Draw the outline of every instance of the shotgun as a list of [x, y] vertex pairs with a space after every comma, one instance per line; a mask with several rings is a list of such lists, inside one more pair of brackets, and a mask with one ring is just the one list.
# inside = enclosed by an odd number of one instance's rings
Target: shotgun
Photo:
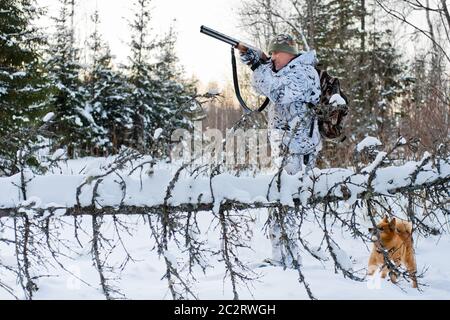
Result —
[[[244, 53], [250, 48], [254, 48], [238, 40], [216, 31], [208, 27], [201, 25], [200, 32], [221, 41], [226, 43], [232, 46], [231, 50], [232, 62], [233, 80], [236, 96], [245, 114], [250, 114], [253, 110], [248, 107], [242, 97], [240, 93], [237, 71], [236, 66], [236, 62], [234, 50], [235, 48]], [[262, 104], [256, 111], [261, 112], [270, 102], [268, 98]], [[266, 54], [262, 52], [260, 59], [265, 63], [271, 59]]]
[[[248, 49], [249, 48], [255, 48], [253, 47], [248, 45], [238, 40], [221, 33], [210, 28], [202, 25], [200, 29], [200, 32], [221, 41], [231, 45], [232, 47], [237, 49], [240, 51], [245, 53]], [[266, 61], [270, 59], [265, 53], [262, 53], [261, 60]]]

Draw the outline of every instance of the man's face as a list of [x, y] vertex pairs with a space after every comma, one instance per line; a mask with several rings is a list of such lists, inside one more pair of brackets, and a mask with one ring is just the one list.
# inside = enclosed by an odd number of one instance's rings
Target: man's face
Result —
[[296, 56], [290, 53], [279, 51], [274, 51], [273, 53], [272, 51], [271, 59], [275, 67], [275, 70], [278, 71], [288, 64], [288, 63]]

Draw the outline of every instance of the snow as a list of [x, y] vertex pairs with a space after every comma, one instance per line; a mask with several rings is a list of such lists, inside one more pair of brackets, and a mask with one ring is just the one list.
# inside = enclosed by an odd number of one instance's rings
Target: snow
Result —
[[352, 271], [352, 262], [350, 258], [345, 251], [338, 247], [335, 243], [331, 242], [330, 244], [332, 251], [335, 255], [337, 261], [343, 269], [348, 271]]
[[[82, 249], [74, 239], [73, 217], [63, 217], [67, 209], [76, 205], [76, 189], [93, 177], [108, 171], [115, 157], [100, 158], [88, 157], [82, 159], [58, 161], [59, 167], [51, 167], [47, 174], [39, 175], [26, 171], [28, 200], [24, 201], [20, 189], [20, 174], [0, 178], [0, 209], [19, 207], [31, 219], [41, 221], [47, 217], [63, 219], [58, 228], [58, 238], [71, 243], [60, 259], [66, 267], [93, 287], [88, 286], [55, 265], [44, 272], [53, 276], [39, 279], [36, 299], [103, 299], [90, 252], [92, 237], [90, 233], [79, 232]], [[416, 234], [414, 240], [419, 271], [429, 268], [421, 281], [428, 285], [421, 292], [411, 288], [405, 280], [401, 280], [401, 288], [376, 275], [359, 282], [346, 278], [339, 272], [335, 273], [332, 259], [323, 242], [323, 232], [310, 212], [306, 212], [302, 232], [303, 238], [314, 253], [324, 261], [315, 260], [304, 249], [301, 254], [302, 270], [314, 295], [321, 299], [450, 299], [450, 261], [441, 254], [450, 250], [450, 235], [446, 233], [438, 237]], [[295, 197], [305, 203], [311, 196], [342, 195], [341, 185], [345, 184], [351, 195], [349, 200], [340, 202], [342, 211], [357, 201], [356, 194], [364, 190], [368, 174], [357, 174], [351, 169], [331, 168], [322, 170], [315, 168], [312, 177], [299, 174], [292, 176], [282, 173], [281, 178], [281, 191], [277, 189], [275, 172], [236, 176], [226, 173], [218, 174], [211, 180], [206, 176], [195, 177], [182, 173], [168, 200], [168, 204], [195, 203], [211, 203], [214, 196], [214, 208], [216, 213], [221, 202], [232, 199], [245, 203], [279, 201], [291, 206]], [[134, 260], [127, 265], [116, 285], [130, 299], [170, 299], [165, 272], [164, 257], [174, 265], [181, 267], [185, 262], [185, 254], [172, 245], [159, 258], [148, 227], [141, 217], [120, 215], [121, 219], [134, 224], [132, 234], [122, 233], [123, 241]], [[251, 293], [243, 287], [238, 287], [240, 299], [307, 299], [307, 295], [298, 280], [298, 273], [294, 270], [273, 266], [257, 268], [264, 259], [271, 256], [271, 244], [263, 229], [267, 216], [267, 209], [253, 209], [245, 212], [252, 216], [250, 249], [239, 249], [239, 257], [262, 277], [251, 285]], [[126, 184], [125, 205], [154, 206], [164, 203], [167, 187], [173, 178], [177, 167], [163, 163], [155, 164], [153, 174], [140, 174], [140, 169], [129, 175], [132, 168], [129, 164], [119, 172]], [[337, 225], [327, 227], [334, 241], [330, 245], [342, 267], [364, 277], [371, 248]], [[231, 285], [221, 258], [213, 255], [207, 258], [210, 266], [204, 275], [199, 266], [193, 268], [197, 281], [192, 286], [201, 299], [232, 299]], [[421, 161], [410, 161], [401, 165], [379, 168], [373, 181], [374, 191], [388, 194], [391, 189], [411, 184], [410, 175], [430, 155], [426, 153]], [[216, 251], [221, 248], [220, 228], [213, 227], [217, 222], [211, 212], [199, 212], [197, 216], [200, 232], [194, 236], [199, 241], [204, 241], [209, 249]], [[99, 185], [96, 206], [118, 206], [123, 195], [117, 176], [113, 174], [105, 176]], [[417, 176], [416, 184], [450, 176], [450, 159], [441, 159], [439, 172], [430, 161]], [[79, 198], [81, 207], [90, 206], [95, 182], [91, 181], [83, 186]], [[0, 247], [0, 259], [3, 264], [15, 264], [13, 245]], [[17, 290], [16, 294], [23, 298], [14, 276], [5, 273], [1, 280]], [[120, 265], [124, 253], [118, 249], [110, 258], [110, 265]], [[361, 212], [357, 217], [363, 232], [372, 224]], [[112, 232], [112, 217], [103, 217], [102, 232]], [[78, 218], [82, 227], [89, 232], [92, 218], [86, 216]], [[2, 238], [13, 237], [9, 228], [2, 228]], [[51, 156], [55, 160], [64, 155], [64, 149], [59, 149]], [[0, 299], [11, 299], [5, 291], [0, 290]], [[396, 211], [396, 199], [388, 199], [389, 205]], [[35, 216], [38, 208], [44, 209], [44, 216]], [[145, 157], [133, 165], [148, 162], [151, 158]], [[1, 223], [12, 224], [12, 220], [4, 217]], [[141, 172], [146, 172], [150, 165], [146, 164]], [[111, 234], [106, 234], [106, 238], [116, 238]], [[47, 251], [47, 259], [53, 259]], [[378, 160], [384, 155], [380, 152]]]
[[174, 267], [176, 267], [178, 263], [177, 264], [177, 260], [175, 256], [176, 255], [174, 255], [169, 251], [164, 251], [163, 254], [164, 256], [170, 264]]
[[53, 154], [51, 157], [52, 160], [58, 160], [64, 156], [66, 152], [65, 151], [64, 149], [57, 149]]
[[22, 77], [26, 76], [26, 72], [20, 71], [18, 72], [16, 72], [11, 75], [14, 77]]
[[163, 130], [162, 128], [157, 128], [154, 133], [153, 138], [155, 140], [157, 140], [160, 136], [162, 134]]
[[[401, 137], [398, 142], [399, 145], [405, 145], [407, 142], [405, 138], [403, 137]], [[427, 152], [426, 152], [424, 153], [429, 153]]]
[[31, 197], [26, 200], [22, 201], [21, 206], [25, 207], [27, 206], [31, 206], [37, 208], [38, 208], [41, 203], [41, 199], [37, 197]]
[[75, 117], [75, 122], [78, 126], [82, 127], [83, 125], [83, 124], [80, 118], [79, 117]]
[[[394, 285], [387, 279], [380, 279], [379, 274], [359, 282], [346, 278], [340, 273], [335, 273], [332, 260], [328, 252], [320, 251], [327, 261], [318, 261], [302, 250], [302, 271], [315, 297], [321, 299], [380, 299], [384, 300], [399, 299], [450, 299], [450, 260], [443, 257], [443, 253], [450, 251], [450, 237], [447, 233], [441, 237], [424, 237], [418, 234], [414, 238], [418, 271], [428, 268], [421, 282], [428, 284], [419, 291], [413, 288], [403, 279], [399, 280], [401, 288]], [[92, 238], [89, 234], [79, 233], [83, 249], [73, 240], [73, 218], [66, 217], [59, 230], [61, 239], [71, 239], [72, 245], [66, 252], [68, 256], [58, 258], [71, 273], [66, 272], [54, 266], [44, 273], [52, 275], [38, 280], [39, 289], [35, 295], [35, 299], [104, 299], [99, 284], [99, 277], [93, 264], [90, 252]], [[137, 223], [133, 235], [121, 234], [134, 261], [130, 262], [121, 273], [121, 277], [115, 284], [130, 299], [172, 299], [167, 287], [167, 279], [163, 278], [166, 268], [163, 257], [159, 257], [155, 250], [151, 250], [156, 243], [149, 235], [149, 229], [140, 218], [126, 218], [127, 223]], [[245, 286], [241, 285], [237, 288], [241, 299], [308, 299], [303, 287], [298, 281], [297, 271], [276, 266], [255, 268], [261, 261], [270, 256], [271, 245], [269, 240], [263, 231], [268, 210], [261, 209], [248, 212], [255, 220], [249, 245], [251, 249], [241, 249], [239, 258], [249, 263], [247, 265], [261, 277], [250, 284], [250, 293]], [[210, 266], [204, 275], [198, 266], [194, 267], [193, 271], [198, 281], [193, 283], [194, 290], [200, 299], [233, 299], [230, 281], [220, 257], [212, 256], [207, 259]], [[367, 247], [360, 240], [356, 240], [347, 232], [334, 232], [333, 237], [340, 247], [338, 258], [345, 268], [359, 270], [359, 275], [364, 276], [372, 246]], [[198, 216], [201, 238], [206, 241], [207, 247], [213, 250], [220, 250], [221, 242], [218, 228], [211, 228], [212, 216], [201, 212]], [[311, 216], [307, 215], [302, 230], [305, 239], [312, 248], [320, 248], [323, 234]], [[14, 250], [13, 246], [6, 246], [1, 253], [1, 259], [3, 263], [15, 264]], [[163, 254], [170, 261], [176, 265], [177, 261], [185, 256], [173, 247]], [[1, 280], [16, 289], [16, 294], [23, 298], [13, 276], [6, 273]], [[110, 264], [120, 264], [124, 256], [124, 252], [118, 249], [111, 257]], [[90, 231], [91, 217], [79, 218], [80, 227]], [[12, 299], [5, 291], [0, 290], [0, 299]], [[104, 226], [112, 225], [111, 217], [104, 217]], [[7, 237], [9, 232], [5, 231], [1, 237]], [[87, 282], [90, 286], [80, 281], [77, 276]], [[103, 230], [107, 236], [111, 234]]]
[[1, 177], [0, 190], [1, 197], [0, 204], [0, 208], [12, 208], [17, 206], [20, 202], [19, 197], [20, 199], [20, 190], [15, 186], [20, 184], [20, 175], [15, 175], [11, 177]]
[[[356, 200], [358, 194], [365, 190], [369, 174], [381, 162], [386, 153], [380, 151], [374, 162], [366, 167], [358, 174], [350, 169], [333, 168], [320, 170], [315, 168], [312, 175], [303, 175], [302, 171], [293, 177], [284, 172], [280, 175], [281, 183], [279, 192], [276, 172], [263, 172], [254, 176], [248, 175], [235, 176], [226, 172], [216, 175], [210, 180], [209, 176], [200, 175], [193, 178], [184, 171], [178, 179], [167, 202], [169, 205], [211, 203], [214, 199], [214, 208], [216, 212], [223, 201], [234, 200], [244, 203], [267, 203], [279, 200], [283, 205], [294, 206], [294, 199], [299, 199], [304, 204], [312, 197], [323, 197], [328, 195], [341, 197], [343, 185], [351, 195], [346, 204], [351, 206]], [[29, 197], [36, 197], [42, 200], [41, 205], [43, 207], [50, 202], [62, 204], [72, 208], [76, 203], [77, 188], [86, 181], [79, 196], [82, 207], [91, 205], [92, 195], [95, 183], [91, 183], [94, 177], [106, 174], [115, 158], [86, 158], [82, 160], [72, 160], [68, 164], [66, 159], [62, 159], [65, 153], [64, 149], [59, 149], [50, 157], [59, 163], [60, 168], [52, 170], [44, 175], [30, 174], [26, 192]], [[152, 174], [140, 174], [140, 169], [129, 175], [132, 167], [126, 167], [118, 171], [126, 187], [124, 204], [131, 206], [156, 206], [164, 204], [167, 190], [177, 168], [163, 163], [159, 163], [152, 168]], [[440, 171], [428, 162], [417, 176], [416, 181], [410, 181], [410, 176], [423, 161], [409, 161], [402, 165], [378, 168], [372, 183], [375, 191], [381, 194], [389, 194], [389, 191], [414, 183], [419, 184], [450, 176], [449, 159], [440, 163]], [[121, 204], [122, 195], [122, 187], [114, 173], [102, 177], [102, 182], [98, 185], [96, 201], [98, 205], [115, 207]], [[13, 208], [23, 200], [16, 184], [20, 183], [20, 173], [10, 177], [0, 177], [0, 191], [2, 195], [0, 202], [0, 208]], [[148, 162], [150, 158], [145, 157], [139, 161]], [[148, 172], [148, 166], [141, 172]]]
[[55, 114], [54, 112], [50, 112], [46, 114], [42, 120], [44, 121], [42, 122], [48, 122], [52, 120], [54, 118]]
[[346, 105], [346, 103], [342, 96], [338, 94], [334, 94], [330, 97], [329, 102], [329, 104], [336, 105]]
[[374, 137], [368, 136], [359, 143], [358, 144], [356, 148], [357, 152], [360, 152], [366, 148], [369, 148], [377, 146], [381, 146], [382, 144], [378, 139]]
[[[76, 108], [77, 112], [81, 115], [92, 124], [96, 125], [95, 124], [95, 120], [93, 118], [91, 113], [92, 111], [91, 107], [88, 105], [87, 104], [85, 108]], [[76, 120], [76, 124], [81, 126], [83, 125], [80, 119], [77, 116]]]
[[385, 152], [379, 152], [376, 157], [375, 161], [373, 162], [369, 165], [361, 170], [363, 172], [371, 173], [376, 167], [380, 165], [380, 164], [386, 156], [388, 154]]
[[212, 88], [208, 90], [208, 94], [211, 95], [216, 95], [220, 94], [220, 90], [217, 88]]

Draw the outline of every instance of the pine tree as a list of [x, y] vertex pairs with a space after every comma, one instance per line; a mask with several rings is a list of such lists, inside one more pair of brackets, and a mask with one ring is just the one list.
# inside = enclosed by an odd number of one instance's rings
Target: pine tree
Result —
[[150, 28], [151, 14], [149, 6], [151, 0], [137, 0], [135, 4], [136, 8], [134, 18], [131, 24], [132, 35], [129, 71], [129, 83], [131, 84], [129, 98], [130, 105], [133, 110], [133, 126], [131, 138], [129, 142], [130, 145], [145, 152], [153, 148], [155, 130], [159, 128], [165, 129], [166, 137], [170, 134], [169, 130], [183, 124], [182, 118], [178, 115], [183, 103], [191, 96], [194, 90], [192, 84], [183, 80], [181, 70], [177, 70], [177, 59], [174, 51], [175, 37], [171, 30], [163, 40], [151, 39]]
[[[248, 0], [244, 2], [241, 18], [244, 24], [249, 27], [251, 35], [255, 35], [255, 30], [272, 30], [268, 33], [261, 33], [263, 37], [281, 32], [288, 32], [296, 36], [300, 48], [304, 45], [298, 31], [304, 31], [309, 46], [317, 52], [320, 69], [326, 69], [330, 74], [339, 78], [343, 89], [350, 101], [350, 113], [347, 125], [349, 139], [342, 145], [330, 144], [326, 143], [321, 153], [327, 161], [327, 166], [348, 163], [355, 142], [369, 134], [378, 136], [385, 142], [397, 138], [394, 133], [396, 128], [395, 105], [404, 92], [405, 83], [401, 82], [405, 67], [395, 46], [385, 18], [377, 15], [375, 2], [368, 0], [302, 0], [281, 0], [277, 1], [261, 0]], [[259, 43], [265, 42], [269, 39], [265, 39]]]
[[194, 83], [183, 79], [183, 71], [177, 66], [178, 60], [175, 50], [176, 36], [172, 27], [159, 44], [158, 53], [155, 55], [158, 62], [155, 66], [154, 72], [156, 81], [155, 86], [156, 91], [155, 98], [155, 103], [153, 111], [151, 115], [152, 123], [150, 127], [151, 133], [160, 128], [165, 128], [164, 133], [160, 138], [169, 138], [171, 129], [184, 127], [188, 124], [182, 116], [180, 111], [184, 105], [195, 93]]
[[305, 12], [304, 18], [301, 16], [297, 16], [306, 32], [305, 36], [308, 41], [309, 46], [317, 51], [317, 54], [320, 54], [320, 62], [325, 66], [329, 65], [329, 54], [327, 51], [327, 36], [330, 29], [330, 20], [327, 14], [327, 5], [324, 0], [305, 0], [303, 12]]
[[[393, 109], [395, 102], [403, 93], [404, 83], [402, 83], [402, 76], [406, 69], [405, 65], [401, 60], [400, 54], [395, 46], [392, 33], [384, 19], [377, 17], [375, 5], [366, 8], [367, 1], [360, 1], [361, 6], [358, 11], [362, 26], [367, 28], [360, 33], [360, 46], [355, 46], [352, 56], [357, 57], [350, 66], [349, 79], [351, 84], [349, 93], [353, 102], [352, 107], [352, 125], [354, 141], [359, 140], [365, 135], [371, 135], [378, 136], [382, 141], [387, 143], [396, 139], [395, 130], [395, 121]], [[366, 15], [370, 9], [372, 20], [367, 22]]]
[[357, 9], [358, 1], [352, 0], [333, 0], [325, 6], [328, 10], [326, 14], [329, 22], [328, 29], [326, 36], [326, 41], [323, 45], [323, 47], [328, 49], [328, 54], [324, 54], [320, 53], [320, 58], [329, 61], [330, 65], [326, 66], [333, 74], [341, 78], [348, 76], [348, 69], [346, 68], [353, 59], [352, 54], [352, 49], [357, 38], [359, 38], [359, 32], [357, 28]]
[[38, 30], [34, 23], [43, 13], [36, 5], [34, 0], [1, 0], [0, 5], [0, 129], [0, 171], [15, 172], [14, 164], [17, 150], [25, 144], [31, 144], [37, 137], [24, 137], [23, 131], [36, 124], [45, 113], [46, 79], [41, 63], [39, 48], [45, 43], [45, 38]]
[[92, 127], [94, 138], [91, 142], [94, 154], [116, 153], [123, 143], [126, 137], [126, 133], [132, 127], [131, 118], [132, 112], [126, 102], [128, 98], [127, 94], [126, 79], [119, 71], [113, 69], [112, 58], [109, 48], [102, 40], [97, 28], [100, 22], [97, 10], [92, 16], [92, 20], [94, 24], [94, 30], [90, 37], [89, 46], [92, 58], [91, 61], [92, 65], [87, 77], [86, 82], [88, 95], [86, 108], [90, 110], [94, 119], [95, 126]]
[[56, 115], [53, 125], [51, 129], [58, 138], [54, 143], [54, 148], [67, 148], [67, 152], [70, 158], [78, 154], [83, 155], [87, 153], [86, 149], [90, 142], [95, 137], [95, 133], [91, 128], [96, 126], [91, 113], [85, 102], [86, 91], [80, 78], [81, 67], [78, 61], [79, 57], [79, 51], [74, 45], [75, 38], [73, 26], [74, 6], [74, 0], [60, 0], [61, 7], [59, 17], [54, 18], [56, 25], [56, 32], [53, 38], [54, 40], [49, 47], [47, 65], [49, 72], [50, 81], [53, 88], [53, 93], [50, 99], [50, 105], [52, 110]]
[[151, 0], [138, 0], [134, 4], [135, 8], [134, 19], [130, 24], [132, 34], [131, 45], [131, 54], [129, 57], [129, 81], [130, 85], [129, 102], [133, 109], [132, 121], [133, 123], [131, 136], [128, 142], [131, 146], [142, 151], [148, 150], [151, 137], [151, 133], [149, 129], [152, 125], [151, 115], [155, 104], [155, 80], [153, 77], [154, 64], [150, 64], [151, 52], [155, 47], [154, 39], [149, 40], [150, 24], [151, 14], [149, 6]]

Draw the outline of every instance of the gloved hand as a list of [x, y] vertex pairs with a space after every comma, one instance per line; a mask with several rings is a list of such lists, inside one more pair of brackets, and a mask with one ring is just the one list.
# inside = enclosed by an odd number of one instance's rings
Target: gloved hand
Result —
[[252, 48], [248, 48], [246, 52], [245, 53], [241, 51], [240, 52], [240, 60], [244, 63], [252, 67], [254, 71], [254, 67], [260, 64], [260, 60], [262, 56], [262, 51], [258, 49]]

